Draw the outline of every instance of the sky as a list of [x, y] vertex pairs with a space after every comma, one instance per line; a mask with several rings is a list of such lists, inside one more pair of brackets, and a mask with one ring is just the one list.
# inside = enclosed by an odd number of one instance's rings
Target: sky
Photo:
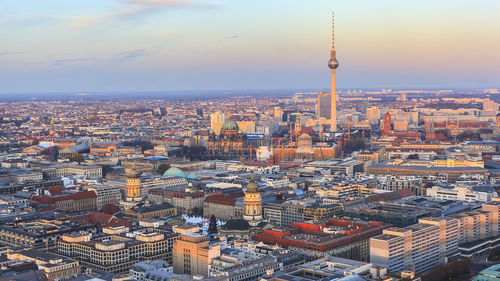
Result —
[[337, 88], [500, 88], [500, 0], [421, 0], [417, 1], [383, 0], [101, 0], [0, 0], [0, 94], [62, 92], [136, 92], [147, 91], [269, 89], [328, 89], [330, 82], [329, 60], [331, 43], [331, 12], [335, 11], [335, 45], [340, 65], [336, 73]]

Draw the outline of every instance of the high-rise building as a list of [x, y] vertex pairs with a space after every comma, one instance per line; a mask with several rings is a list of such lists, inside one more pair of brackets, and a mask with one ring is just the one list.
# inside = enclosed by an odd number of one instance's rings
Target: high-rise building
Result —
[[331, 119], [330, 117], [331, 125], [331, 131], [335, 131], [337, 130], [336, 107], [336, 95], [335, 76], [335, 72], [339, 65], [339, 64], [336, 58], [336, 54], [334, 42], [334, 15], [332, 12], [332, 41], [331, 58], [329, 61], [328, 65], [331, 70], [331, 94], [330, 92], [331, 100]]
[[279, 107], [274, 107], [273, 117], [279, 122], [281, 122], [283, 117], [283, 110]]
[[378, 107], [377, 107], [374, 106], [367, 109], [366, 118], [369, 122], [371, 124], [376, 124], [378, 121], [380, 117], [380, 111]]
[[395, 227], [383, 230], [383, 234], [370, 239], [370, 260], [373, 265], [384, 267], [391, 271], [411, 270], [418, 273], [423, 272], [439, 264], [446, 263], [460, 256], [470, 258], [474, 256], [482, 255], [499, 246], [500, 241], [498, 237], [499, 229], [498, 219], [500, 212], [500, 202], [490, 202], [482, 205], [482, 209], [453, 215], [443, 218], [425, 218], [419, 219], [419, 223], [403, 228]]
[[411, 270], [418, 273], [427, 271], [441, 262], [442, 256], [440, 242], [440, 226], [419, 223], [403, 228], [394, 227], [383, 230], [383, 234], [370, 239], [370, 262], [374, 265], [384, 267], [393, 272], [407, 270]]
[[487, 99], [483, 101], [483, 110], [490, 111], [497, 111], [499, 107], [499, 104], [494, 102], [494, 101], [490, 99]]
[[405, 132], [408, 130], [408, 121], [406, 120], [394, 120], [393, 123], [394, 131]]
[[249, 224], [249, 225], [254, 227], [258, 225], [262, 220], [262, 206], [261, 197], [259, 192], [259, 188], [258, 184], [254, 182], [252, 177], [252, 179], [247, 186], [244, 199], [243, 217]]
[[329, 119], [331, 118], [331, 94], [329, 93], [320, 93], [318, 96], [317, 106], [318, 110], [318, 118], [322, 118]]
[[178, 274], [197, 275], [201, 275], [208, 278], [209, 265], [213, 259], [220, 256], [220, 245], [210, 245], [206, 238], [206, 236], [197, 234], [186, 234], [180, 236], [175, 242], [173, 246], [173, 271]]
[[211, 125], [211, 129], [216, 133], [214, 134], [219, 135], [221, 131], [222, 125], [223, 124], [225, 120], [225, 116], [223, 112], [218, 111], [216, 112], [211, 114], [210, 117]]

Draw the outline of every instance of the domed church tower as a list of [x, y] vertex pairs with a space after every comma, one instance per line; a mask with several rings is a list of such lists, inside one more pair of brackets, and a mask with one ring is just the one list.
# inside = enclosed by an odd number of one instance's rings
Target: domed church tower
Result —
[[244, 203], [243, 210], [243, 219], [247, 221], [251, 227], [257, 226], [262, 220], [262, 204], [258, 184], [253, 181], [253, 175], [251, 180], [248, 184], [246, 190], [243, 205]]
[[132, 202], [132, 201], [137, 202], [142, 200], [141, 187], [140, 173], [133, 169], [128, 175], [126, 185], [126, 199], [127, 201]]

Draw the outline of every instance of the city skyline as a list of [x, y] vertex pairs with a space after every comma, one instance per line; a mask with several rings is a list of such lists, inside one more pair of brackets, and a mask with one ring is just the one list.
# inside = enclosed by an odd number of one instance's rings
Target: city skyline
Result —
[[297, 1], [278, 1], [256, 5], [226, 1], [144, 0], [88, 1], [43, 2], [33, 1], [6, 1], [2, 5], [0, 23], [8, 27], [0, 30], [1, 37], [10, 38], [0, 49], [0, 95], [14, 93], [71, 92], [170, 91], [181, 90], [286, 89], [307, 88], [328, 90], [330, 81], [325, 62], [329, 56], [331, 37], [330, 12], [336, 10], [336, 48], [343, 65], [338, 71], [337, 88], [480, 88], [499, 87], [497, 79], [500, 74], [500, 56], [496, 51], [500, 46], [500, 40], [493, 35], [500, 33], [500, 24], [495, 17], [500, 5], [497, 1], [453, 1], [405, 3], [394, 1], [360, 1], [345, 3], [341, 1], [318, 1], [305, 7]]

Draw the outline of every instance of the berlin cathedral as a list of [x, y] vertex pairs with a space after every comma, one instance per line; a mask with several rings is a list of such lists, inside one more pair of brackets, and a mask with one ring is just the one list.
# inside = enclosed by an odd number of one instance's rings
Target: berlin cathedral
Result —
[[234, 120], [229, 117], [222, 125], [221, 132], [219, 136], [216, 135], [214, 131], [210, 131], [208, 142], [208, 153], [211, 155], [226, 158], [241, 156], [248, 154], [248, 151], [246, 143], [246, 135], [239, 128], [237, 124]]

